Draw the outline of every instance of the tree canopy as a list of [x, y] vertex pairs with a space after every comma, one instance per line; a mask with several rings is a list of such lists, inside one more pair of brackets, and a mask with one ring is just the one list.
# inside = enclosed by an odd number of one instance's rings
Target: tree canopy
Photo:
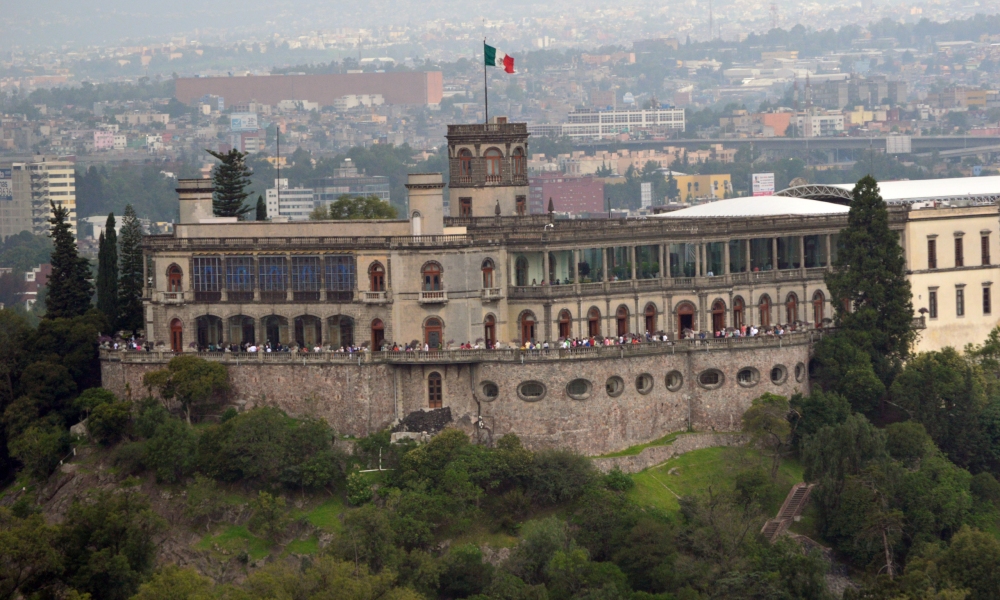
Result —
[[46, 317], [54, 319], [81, 316], [90, 308], [93, 286], [90, 280], [89, 262], [78, 254], [75, 237], [71, 231], [68, 219], [69, 209], [52, 203], [52, 216], [49, 220], [52, 227], [50, 234], [54, 243], [54, 249], [51, 258], [52, 269], [48, 284], [47, 305]]
[[213, 168], [212, 178], [214, 187], [213, 210], [216, 217], [241, 217], [254, 208], [243, 203], [249, 195], [246, 188], [250, 185], [253, 172], [247, 165], [245, 161], [247, 155], [234, 148], [225, 154], [210, 150], [205, 151], [221, 162]]
[[310, 216], [310, 220], [349, 220], [372, 219], [394, 219], [398, 217], [395, 207], [375, 196], [369, 196], [355, 197], [343, 195], [329, 205], [317, 207]]

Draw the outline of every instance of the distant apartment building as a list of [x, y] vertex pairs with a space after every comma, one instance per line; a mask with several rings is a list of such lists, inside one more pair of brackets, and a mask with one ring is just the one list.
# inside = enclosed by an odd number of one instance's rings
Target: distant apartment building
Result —
[[303, 188], [288, 188], [287, 179], [275, 180], [275, 187], [266, 190], [265, 202], [268, 218], [274, 220], [280, 217], [284, 217], [291, 221], [306, 221], [316, 206], [313, 189]]
[[529, 214], [543, 214], [548, 212], [549, 199], [552, 200], [554, 211], [568, 213], [598, 213], [605, 210], [604, 183], [602, 179], [596, 177], [567, 175], [559, 173], [548, 173], [529, 178]]
[[677, 184], [679, 202], [686, 203], [699, 199], [721, 199], [732, 195], [733, 191], [730, 174], [704, 175], [681, 175], [675, 174], [674, 178]]
[[380, 106], [384, 104], [384, 97], [380, 94], [352, 94], [341, 97], [335, 100], [333, 104], [334, 109], [340, 111], [345, 111], [360, 106], [370, 107], [373, 106]]
[[43, 235], [49, 232], [52, 205], [68, 208], [68, 221], [75, 237], [77, 231], [75, 164], [52, 156], [39, 156], [31, 161], [0, 164], [0, 241], [24, 231], [29, 231], [36, 235]]
[[47, 263], [31, 269], [25, 273], [25, 290], [22, 295], [26, 310], [31, 310], [34, 306], [38, 299], [39, 292], [46, 287], [52, 271], [51, 264]]
[[93, 144], [94, 150], [101, 151], [109, 150], [114, 148], [115, 133], [109, 131], [93, 131]]
[[796, 114], [794, 122], [794, 132], [797, 137], [825, 137], [838, 135], [844, 131], [845, 117], [843, 113], [838, 111], [825, 111], [813, 110], [813, 111]]
[[165, 125], [169, 122], [169, 115], [165, 113], [139, 112], [120, 114], [116, 118], [120, 123], [123, 122], [129, 126], [146, 125], [157, 123]]
[[644, 132], [654, 134], [667, 134], [677, 131], [683, 131], [685, 127], [684, 109], [667, 108], [639, 109], [635, 108], [614, 108], [607, 110], [587, 109], [577, 110], [569, 113], [565, 123], [550, 125], [528, 125], [530, 135], [557, 135], [577, 139], [601, 139], [616, 136], [623, 133], [631, 133]]
[[391, 186], [388, 178], [384, 176], [367, 176], [355, 166], [352, 160], [348, 158], [342, 163], [340, 167], [335, 169], [333, 177], [316, 178], [310, 182], [315, 195], [316, 206], [325, 206], [345, 195], [351, 197], [375, 196], [389, 203]]
[[949, 109], [954, 108], [975, 108], [977, 109], [986, 108], [988, 95], [986, 90], [957, 87], [952, 87], [937, 93], [927, 94], [926, 103], [933, 108]]

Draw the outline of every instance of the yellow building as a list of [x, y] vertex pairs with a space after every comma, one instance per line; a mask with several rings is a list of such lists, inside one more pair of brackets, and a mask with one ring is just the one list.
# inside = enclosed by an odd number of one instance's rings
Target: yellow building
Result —
[[680, 202], [685, 203], [697, 199], [722, 199], [732, 195], [731, 175], [727, 174], [718, 174], [714, 175], [674, 175], [677, 183]]
[[850, 111], [845, 111], [845, 120], [848, 125], [862, 125], [875, 119], [875, 115], [874, 111], [864, 109], [864, 107], [855, 107], [855, 109]]

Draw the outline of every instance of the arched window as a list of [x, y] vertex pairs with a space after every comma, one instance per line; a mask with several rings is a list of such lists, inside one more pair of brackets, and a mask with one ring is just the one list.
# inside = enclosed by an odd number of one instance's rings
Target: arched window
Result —
[[460, 150], [458, 155], [459, 167], [459, 177], [465, 179], [471, 179], [472, 175], [472, 164], [473, 154], [467, 149]]
[[696, 310], [694, 304], [686, 301], [681, 303], [677, 307], [677, 314], [678, 334], [683, 335], [687, 329], [687, 331], [694, 331], [695, 327], [695, 314]]
[[567, 310], [561, 310], [558, 316], [558, 325], [559, 337], [564, 339], [572, 336], [572, 320], [571, 313]]
[[443, 384], [441, 375], [437, 372], [432, 372], [428, 377], [428, 407], [431, 409], [437, 409], [442, 408], [443, 402]]
[[527, 286], [528, 278], [528, 262], [526, 258], [520, 255], [515, 262], [515, 285], [520, 287]]
[[493, 347], [496, 342], [496, 318], [492, 315], [487, 315], [484, 320], [484, 339], [488, 347]]
[[786, 306], [786, 324], [793, 324], [798, 320], [797, 297], [794, 293], [789, 293], [786, 299], [785, 308]]
[[443, 289], [442, 284], [442, 274], [440, 264], [433, 262], [429, 262], [423, 266], [422, 270], [423, 284], [422, 291], [440, 291]]
[[616, 330], [618, 336], [625, 336], [629, 334], [629, 312], [627, 307], [623, 305], [618, 308], [616, 312]]
[[653, 333], [657, 331], [657, 311], [656, 307], [652, 302], [646, 305], [644, 313], [645, 319], [645, 329], [647, 333]]
[[183, 352], [183, 329], [182, 322], [176, 318], [170, 322], [170, 336], [171, 350], [174, 352]]
[[593, 306], [588, 312], [588, 336], [592, 337], [601, 336], [601, 314], [599, 309]]
[[494, 262], [488, 258], [483, 261], [481, 269], [482, 271], [482, 285], [484, 289], [490, 289], [494, 288], [494, 269], [495, 271]]
[[825, 317], [825, 299], [824, 294], [818, 290], [814, 293], [812, 301], [813, 303], [813, 311], [814, 327], [819, 328], [823, 327], [823, 321]]
[[526, 162], [524, 153], [521, 148], [515, 148], [512, 154], [514, 176], [520, 178], [525, 176], [526, 172]]
[[195, 318], [195, 322], [197, 335], [197, 340], [199, 349], [208, 350], [222, 350], [223, 323], [221, 318], [213, 315], [206, 315]]
[[521, 338], [522, 342], [534, 341], [536, 334], [536, 322], [535, 317], [531, 312], [525, 311], [521, 316]]
[[312, 350], [311, 349], [319, 345], [322, 339], [322, 322], [319, 317], [307, 315], [294, 318], [295, 341], [298, 346]]
[[486, 181], [499, 182], [501, 178], [501, 173], [502, 155], [501, 151], [495, 148], [491, 148], [484, 153], [486, 169]]
[[381, 349], [384, 341], [384, 325], [383, 321], [379, 319], [374, 319], [371, 324], [371, 336], [372, 350], [375, 351]]
[[759, 301], [760, 323], [761, 327], [771, 327], [771, 302], [769, 296], [764, 295], [760, 297]]
[[373, 262], [369, 269], [370, 291], [375, 292], [381, 292], [385, 291], [385, 270], [382, 264], [378, 262]]
[[721, 331], [725, 329], [725, 305], [721, 298], [712, 303], [711, 311], [712, 313], [713, 332]]
[[443, 325], [441, 320], [435, 317], [431, 317], [426, 320], [424, 324], [424, 334], [425, 344], [431, 349], [439, 349], [442, 345]]
[[733, 327], [738, 329], [744, 326], [745, 322], [745, 306], [744, 301], [740, 296], [733, 299]]
[[169, 267], [167, 271], [167, 280], [168, 284], [167, 291], [173, 293], [182, 291], [182, 282], [183, 276], [181, 268], [175, 264]]

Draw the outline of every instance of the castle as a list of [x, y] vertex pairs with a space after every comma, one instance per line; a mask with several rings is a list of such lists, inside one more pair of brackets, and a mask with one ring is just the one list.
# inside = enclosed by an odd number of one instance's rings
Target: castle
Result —
[[[230, 368], [233, 401], [245, 407], [274, 404], [292, 413], [322, 416], [342, 434], [364, 435], [386, 427], [415, 411], [448, 407], [456, 424], [480, 435], [518, 434], [530, 447], [565, 446], [589, 454], [607, 453], [679, 430], [735, 430], [751, 400], [767, 391], [785, 395], [809, 391], [809, 350], [833, 315], [823, 277], [835, 260], [838, 233], [847, 223], [846, 205], [786, 196], [730, 199], [639, 219], [560, 220], [551, 215], [527, 215], [527, 125], [496, 120], [487, 124], [451, 125], [448, 130], [449, 185], [440, 174], [409, 175], [409, 212], [405, 219], [382, 221], [255, 222], [213, 217], [209, 180], [179, 181], [180, 220], [171, 235], [147, 236], [146, 332], [155, 352], [104, 355], [104, 385], [118, 392], [141, 389], [142, 373], [162, 367], [173, 353], [242, 343], [298, 346], [310, 353], [204, 353]], [[555, 349], [557, 339], [639, 335], [662, 332], [671, 342]], [[782, 324], [791, 332], [781, 336], [715, 338], [715, 333], [751, 326], [764, 329]], [[334, 348], [365, 345], [363, 353], [310, 352], [316, 346]], [[892, 210], [890, 226], [903, 233], [908, 211]], [[514, 349], [529, 340], [551, 342], [548, 350]], [[394, 352], [387, 349], [410, 344], [431, 352]], [[466, 342], [503, 349], [458, 350]]]

